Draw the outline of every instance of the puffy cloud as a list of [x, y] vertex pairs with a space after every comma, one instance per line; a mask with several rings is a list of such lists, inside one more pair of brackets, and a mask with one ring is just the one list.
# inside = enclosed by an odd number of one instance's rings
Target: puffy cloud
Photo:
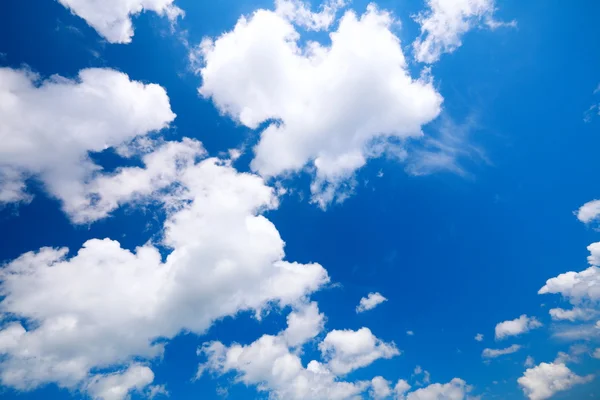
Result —
[[259, 10], [249, 17], [241, 17], [233, 30], [215, 39], [204, 39], [197, 52], [204, 65], [198, 70], [204, 80], [199, 90], [204, 97], [211, 99], [219, 110], [245, 126], [256, 130], [263, 122], [267, 123], [254, 150], [255, 155], [250, 167], [267, 178], [301, 170], [308, 165], [314, 167], [315, 177], [311, 188], [313, 200], [323, 207], [335, 199], [342, 200], [352, 186], [352, 177], [369, 159], [390, 150], [390, 141], [396, 144], [407, 138], [422, 136], [421, 127], [437, 117], [441, 109], [442, 97], [435, 89], [427, 73], [417, 79], [411, 78], [399, 39], [390, 30], [394, 21], [389, 14], [371, 5], [361, 17], [348, 10], [340, 20], [337, 31], [330, 33], [331, 45], [325, 46], [311, 41], [302, 48], [301, 37], [289, 20], [272, 11]]
[[123, 204], [138, 200], [142, 201], [150, 197], [160, 200], [168, 200], [170, 195], [168, 189], [172, 189], [177, 186], [183, 174], [187, 172], [189, 167], [194, 165], [197, 159], [206, 154], [199, 142], [185, 138], [180, 142], [167, 142], [142, 157], [143, 167], [118, 168], [113, 174], [98, 174], [83, 185], [77, 196], [70, 197], [64, 204], [65, 211], [70, 215], [72, 220], [79, 223], [90, 222], [106, 217], [110, 212]]
[[427, 63], [437, 62], [443, 53], [451, 53], [462, 45], [462, 36], [471, 29], [485, 25], [493, 29], [504, 25], [515, 26], [516, 22], [504, 23], [493, 20], [493, 15], [496, 9], [494, 0], [427, 0], [428, 9], [415, 17], [416, 22], [420, 24], [421, 36], [414, 41], [413, 46], [416, 60]]
[[542, 363], [537, 366], [526, 370], [523, 376], [518, 379], [518, 382], [526, 396], [531, 400], [543, 400], [549, 398], [559, 391], [564, 391], [569, 389], [574, 385], [588, 382], [594, 379], [592, 375], [582, 377], [575, 374], [563, 363]]
[[101, 1], [91, 0], [58, 0], [61, 4], [70, 9], [72, 13], [82, 18], [93, 28], [110, 43], [130, 43], [134, 34], [131, 17], [136, 15], [144, 11], [151, 11], [163, 16], [167, 16], [173, 23], [179, 16], [183, 16], [183, 11], [174, 5], [172, 0], [105, 0]]
[[553, 320], [557, 321], [566, 320], [573, 322], [579, 320], [589, 320], [593, 318], [596, 313], [596, 311], [592, 309], [584, 309], [576, 307], [570, 310], [567, 310], [560, 308], [549, 309], [549, 313]]
[[597, 359], [600, 359], [600, 348], [596, 348], [593, 354], [593, 357]]
[[[318, 264], [301, 264], [284, 261], [284, 244], [275, 226], [260, 212], [277, 207], [277, 197], [259, 176], [236, 172], [227, 162], [211, 158], [190, 165], [178, 176], [180, 188], [172, 194], [161, 245], [168, 253], [164, 259], [156, 246], [147, 243], [132, 251], [122, 248], [118, 242], [108, 239], [87, 241], [77, 253], [68, 257], [68, 249], [45, 248], [24, 254], [0, 269], [0, 317], [7, 322], [17, 319], [26, 323], [12, 322], [0, 329], [0, 382], [19, 389], [29, 389], [51, 382], [67, 388], [79, 388], [90, 382], [90, 370], [128, 365], [134, 360], [151, 359], [162, 354], [164, 341], [184, 331], [202, 334], [217, 319], [249, 309], [258, 313], [272, 306], [294, 305], [329, 281], [326, 271]], [[288, 334], [289, 340], [298, 342], [311, 334], [299, 320], [312, 317], [316, 309], [309, 305], [307, 310], [298, 309]], [[96, 381], [95, 388], [104, 387], [107, 378]], [[197, 148], [200, 144], [186, 141], [189, 146]], [[152, 168], [144, 170], [153, 175]]]
[[467, 385], [465, 381], [459, 378], [454, 378], [449, 383], [443, 384], [435, 383], [428, 386], [409, 393], [406, 397], [400, 396], [400, 400], [433, 400], [437, 399], [454, 400], [461, 400], [469, 398], [468, 393], [472, 390], [471, 386]]
[[597, 302], [600, 298], [600, 268], [592, 266], [585, 270], [580, 272], [575, 272], [571, 271], [561, 274], [556, 277], [549, 279], [546, 283], [538, 292], [538, 294], [559, 294], [568, 299], [571, 303], [575, 305], [579, 304], [583, 301], [588, 301]]
[[378, 292], [372, 292], [366, 297], [361, 298], [359, 304], [356, 308], [356, 313], [361, 313], [365, 311], [370, 310], [374, 308], [378, 305], [388, 300]]
[[479, 342], [483, 341], [484, 335], [479, 333], [477, 335], [476, 333], [475, 340]]
[[587, 203], [580, 207], [576, 214], [578, 219], [582, 222], [586, 224], [597, 220], [600, 218], [600, 200], [594, 200]]
[[135, 137], [165, 128], [175, 117], [170, 107], [168, 95], [161, 86], [131, 81], [127, 75], [110, 69], [87, 69], [80, 71], [77, 79], [71, 80], [57, 75], [43, 81], [31, 72], [0, 67], [0, 139], [3, 144], [0, 149], [0, 201], [13, 202], [30, 198], [25, 192], [25, 179], [32, 176], [42, 181], [49, 193], [62, 201], [67, 212], [78, 207], [78, 203], [87, 197], [86, 184], [100, 168], [89, 157], [89, 152], [99, 152], [131, 140]]
[[275, 10], [276, 14], [297, 25], [307, 29], [316, 31], [323, 30], [327, 30], [334, 21], [337, 11], [346, 4], [345, 0], [330, 0], [324, 3], [321, 7], [321, 11], [317, 13], [310, 11], [310, 4], [300, 0], [275, 0]]
[[483, 350], [482, 355], [483, 358], [495, 358], [500, 356], [514, 353], [521, 349], [520, 345], [515, 344], [503, 349], [493, 349], [487, 348]]
[[377, 359], [382, 358], [388, 359], [401, 354], [394, 343], [386, 343], [374, 336], [369, 328], [363, 327], [356, 331], [350, 330], [331, 330], [319, 345], [319, 348], [328, 368], [336, 375], [344, 375], [356, 369], [367, 366]]
[[597, 266], [596, 267], [600, 266], [600, 242], [596, 242], [589, 245], [587, 248], [590, 253], [588, 257], [588, 263], [593, 266]]
[[382, 377], [378, 376], [371, 379], [371, 385], [370, 396], [374, 399], [383, 399], [387, 398], [392, 395], [393, 391], [391, 387], [391, 383]]
[[86, 388], [88, 392], [93, 399], [111, 400], [121, 400], [127, 398], [129, 392], [133, 390], [141, 390], [150, 384], [154, 378], [154, 374], [148, 367], [141, 365], [131, 365], [127, 370], [117, 373], [96, 376], [91, 379]]
[[394, 390], [395, 394], [399, 397], [403, 396], [406, 392], [411, 389], [411, 387], [406, 380], [401, 379], [400, 378], [394, 387]]
[[533, 329], [541, 327], [543, 325], [534, 317], [529, 318], [525, 315], [521, 315], [520, 317], [514, 320], [505, 321], [497, 324], [495, 328], [495, 335], [496, 339], [503, 339], [510, 336], [516, 336], [527, 332]]
[[[354, 382], [339, 381], [326, 365], [314, 360], [304, 367], [298, 355], [291, 352], [285, 337], [289, 324], [287, 329], [278, 335], [264, 335], [254, 342], [246, 346], [235, 344], [228, 347], [219, 342], [205, 343], [198, 352], [207, 358], [205, 362], [199, 366], [198, 379], [206, 372], [216, 373], [220, 375], [230, 372], [237, 372], [237, 380], [247, 385], [256, 385], [259, 391], [268, 391], [272, 398], [293, 400], [312, 399], [321, 400], [354, 398], [366, 390], [369, 386], [373, 386], [373, 382], [362, 381]], [[381, 384], [378, 379], [374, 379], [375, 385]], [[288, 318], [288, 322], [293, 319]]]
[[319, 313], [317, 303], [313, 302], [309, 304], [301, 306], [299, 309], [292, 312], [288, 315], [287, 320], [288, 327], [283, 334], [287, 344], [292, 347], [304, 344], [307, 341], [315, 337], [323, 330], [325, 322], [324, 314]]

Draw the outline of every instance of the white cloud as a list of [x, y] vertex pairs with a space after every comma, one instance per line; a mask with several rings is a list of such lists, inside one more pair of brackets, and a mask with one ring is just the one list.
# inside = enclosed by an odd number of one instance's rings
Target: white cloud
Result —
[[93, 399], [112, 400], [122, 400], [127, 398], [128, 394], [133, 390], [141, 390], [150, 384], [154, 378], [154, 374], [148, 367], [141, 365], [131, 365], [127, 370], [112, 374], [95, 376], [89, 382], [86, 387], [87, 391]]
[[600, 348], [596, 348], [593, 354], [593, 357], [597, 359], [600, 359]]
[[[355, 398], [369, 387], [375, 390], [383, 390], [380, 379], [376, 378], [372, 382], [364, 381], [350, 382], [338, 381], [336, 376], [330, 370], [327, 365], [315, 360], [310, 361], [305, 369], [297, 354], [291, 352], [286, 339], [286, 333], [292, 325], [288, 325], [287, 329], [278, 335], [265, 335], [249, 345], [243, 346], [238, 344], [234, 344], [228, 347], [219, 342], [205, 343], [199, 351], [199, 355], [204, 355], [208, 360], [199, 366], [198, 379], [207, 371], [221, 375], [230, 372], [237, 372], [237, 381], [249, 385], [256, 385], [258, 391], [266, 391], [270, 393], [270, 398], [295, 400], [309, 399], [322, 400]], [[294, 319], [288, 318], [288, 323]]]
[[538, 294], [560, 294], [569, 300], [572, 304], [577, 305], [584, 301], [591, 301], [595, 302], [600, 300], [600, 268], [593, 266], [581, 272], [575, 272], [571, 271], [561, 274], [556, 277], [549, 279], [546, 283], [538, 292]]
[[376, 376], [371, 381], [371, 387], [370, 394], [371, 398], [376, 399], [383, 399], [387, 398], [392, 395], [393, 391], [391, 387], [391, 383], [380, 376]]
[[310, 10], [310, 4], [300, 0], [275, 0], [275, 10], [276, 14], [297, 25], [307, 29], [316, 31], [329, 29], [330, 25], [334, 22], [337, 11], [346, 5], [345, 0], [330, 0], [324, 3], [321, 7], [321, 11], [317, 13]]
[[405, 380], [401, 379], [400, 378], [394, 387], [394, 390], [395, 394], [399, 397], [403, 396], [406, 392], [411, 389], [411, 385]]
[[198, 51], [204, 65], [199, 69], [203, 82], [199, 91], [205, 97], [211, 99], [220, 111], [249, 128], [256, 129], [267, 120], [269, 125], [261, 132], [251, 168], [266, 177], [301, 171], [306, 165], [314, 167], [315, 177], [311, 188], [313, 200], [323, 207], [332, 201], [344, 199], [344, 183], [351, 191], [353, 175], [369, 158], [379, 156], [389, 149], [389, 142], [421, 137], [421, 127], [437, 117], [441, 109], [442, 97], [435, 89], [427, 73], [417, 80], [410, 76], [399, 39], [390, 30], [394, 21], [389, 14], [371, 5], [361, 17], [349, 11], [340, 19], [337, 31], [330, 33], [331, 46], [324, 46], [311, 41], [303, 48], [299, 43], [301, 37], [290, 22], [273, 11], [259, 10], [249, 17], [240, 17], [234, 29], [213, 40], [205, 38]]
[[80, 71], [76, 81], [57, 76], [43, 81], [31, 72], [0, 67], [0, 139], [3, 144], [0, 148], [0, 201], [11, 202], [29, 199], [25, 191], [25, 179], [33, 176], [41, 181], [49, 193], [62, 201], [66, 210], [77, 206], [72, 203], [86, 197], [85, 184], [99, 169], [88, 156], [89, 152], [98, 152], [129, 141], [135, 137], [165, 128], [175, 117], [170, 107], [168, 95], [161, 86], [131, 81], [127, 75], [110, 69], [87, 69]]
[[533, 357], [529, 356], [528, 355], [524, 363], [524, 366], [530, 368], [528, 367], [533, 367], [535, 365], [535, 361], [534, 361]]
[[173, 23], [179, 16], [183, 16], [183, 11], [174, 5], [172, 0], [104, 0], [100, 1], [92, 0], [58, 0], [61, 4], [70, 9], [72, 13], [82, 18], [93, 28], [110, 43], [130, 43], [134, 34], [131, 17], [136, 15], [144, 11], [151, 11], [163, 16], [167, 16]]
[[600, 217], [600, 200], [594, 200], [587, 203], [580, 207], [576, 214], [578, 219], [582, 222], [587, 224], [594, 221], [598, 220]]
[[307, 341], [315, 337], [323, 330], [325, 322], [324, 314], [320, 313], [317, 306], [317, 303], [313, 302], [302, 306], [298, 309], [290, 313], [287, 318], [287, 322], [288, 326], [283, 335], [288, 346], [292, 347], [304, 344]]
[[514, 320], [505, 321], [497, 324], [495, 328], [495, 339], [503, 339], [510, 336], [516, 336], [527, 332], [533, 329], [541, 327], [543, 325], [534, 317], [529, 318], [525, 315], [521, 315], [520, 317]]
[[500, 356], [514, 353], [521, 349], [521, 346], [515, 344], [503, 349], [493, 349], [487, 348], [483, 350], [482, 355], [483, 358], [495, 358]]
[[596, 313], [596, 311], [592, 309], [584, 309], [576, 307], [570, 310], [567, 310], [560, 308], [549, 309], [549, 313], [553, 320], [557, 321], [566, 320], [573, 322], [579, 320], [589, 320], [593, 318]]
[[415, 17], [416, 22], [420, 24], [421, 36], [414, 41], [413, 46], [416, 60], [427, 63], [437, 62], [443, 53], [451, 53], [462, 45], [462, 36], [473, 28], [487, 26], [492, 29], [506, 25], [515, 26], [517, 22], [504, 23], [494, 20], [493, 15], [496, 9], [494, 0], [427, 0], [428, 9]]
[[472, 389], [472, 387], [466, 384], [464, 380], [458, 378], [454, 378], [449, 383], [443, 384], [436, 383], [409, 393], [406, 397], [400, 396], [399, 399], [404, 400], [432, 400], [436, 399], [455, 400], [462, 400], [468, 398], [468, 394]]
[[185, 138], [180, 142], [167, 142], [142, 157], [143, 168], [139, 167], [118, 168], [113, 174], [98, 174], [84, 184], [78, 194], [69, 198], [65, 201], [64, 208], [73, 221], [78, 223], [91, 222], [105, 217], [113, 210], [123, 204], [138, 200], [142, 201], [150, 197], [161, 200], [169, 197], [168, 189], [173, 189], [184, 174], [188, 172], [189, 167], [194, 165], [197, 159], [205, 155], [205, 151], [199, 142]]
[[407, 332], [406, 330], [406, 334], [409, 336], [414, 336], [414, 331], [410, 330], [408, 330]]
[[587, 248], [590, 253], [588, 257], [588, 263], [593, 266], [597, 266], [596, 267], [600, 266], [600, 242], [596, 242], [589, 245]]
[[594, 379], [592, 375], [582, 377], [575, 374], [563, 363], [542, 363], [537, 366], [526, 370], [523, 376], [518, 379], [518, 382], [526, 396], [531, 400], [543, 400], [549, 398], [558, 392], [568, 390], [574, 385], [588, 382]]
[[356, 369], [367, 366], [376, 360], [382, 358], [388, 359], [401, 354], [394, 343], [386, 343], [374, 336], [368, 328], [364, 327], [356, 331], [350, 330], [331, 330], [319, 345], [319, 348], [328, 368], [336, 375], [344, 375]]
[[[294, 305], [329, 281], [326, 271], [318, 264], [301, 264], [284, 261], [284, 243], [275, 226], [260, 213], [277, 207], [278, 202], [273, 190], [260, 177], [235, 171], [227, 162], [210, 158], [188, 166], [178, 177], [180, 186], [169, 201], [171, 209], [165, 222], [162, 243], [168, 254], [163, 260], [158, 248], [148, 242], [132, 251], [122, 248], [118, 242], [110, 239], [87, 241], [77, 253], [68, 257], [68, 249], [45, 248], [24, 254], [0, 269], [0, 317], [8, 322], [16, 318], [27, 323], [12, 322], [0, 329], [0, 382], [18, 389], [31, 389], [50, 382], [69, 388], [80, 388], [92, 379], [90, 371], [97, 368], [129, 365], [132, 360], [151, 359], [162, 354], [164, 341], [182, 331], [202, 334], [217, 319], [250, 309], [259, 314], [268, 307]], [[312, 333], [297, 321], [311, 315], [314, 310], [310, 305], [308, 310], [298, 310], [287, 338], [291, 341], [300, 342]], [[192, 147], [200, 145], [185, 141]]]
[[361, 313], [365, 311], [370, 310], [374, 308], [378, 305], [388, 300], [378, 292], [372, 292], [366, 297], [361, 298], [359, 304], [356, 308], [356, 313]]
[[475, 340], [479, 342], [483, 341], [484, 335], [480, 333], [478, 333], [477, 335], [476, 333]]

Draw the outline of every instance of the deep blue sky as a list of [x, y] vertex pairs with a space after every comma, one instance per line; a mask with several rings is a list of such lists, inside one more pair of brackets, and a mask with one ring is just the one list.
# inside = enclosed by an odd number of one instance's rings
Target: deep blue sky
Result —
[[[571, 343], [551, 339], [552, 323], [546, 309], [559, 305], [559, 297], [537, 295], [547, 279], [569, 270], [585, 270], [588, 244], [599, 240], [599, 233], [581, 224], [572, 213], [585, 202], [600, 197], [598, 153], [600, 146], [600, 116], [584, 123], [584, 112], [600, 98], [592, 93], [600, 81], [600, 3], [591, 0], [570, 3], [556, 0], [498, 0], [498, 19], [518, 20], [518, 27], [495, 30], [476, 29], [464, 35], [462, 47], [442, 57], [432, 70], [436, 86], [444, 98], [444, 114], [459, 123], [472, 116], [477, 122], [466, 140], [484, 151], [487, 161], [466, 157], [459, 160], [468, 173], [464, 176], [448, 172], [411, 177], [400, 162], [386, 158], [372, 160], [358, 172], [356, 193], [343, 203], [332, 205], [325, 212], [296, 195], [284, 196], [280, 208], [267, 214], [286, 242], [286, 259], [301, 262], [320, 262], [339, 286], [322, 290], [313, 296], [327, 317], [327, 329], [356, 329], [367, 325], [379, 338], [395, 342], [404, 354], [390, 360], [379, 360], [349, 377], [368, 378], [380, 374], [391, 380], [409, 377], [417, 364], [432, 373], [432, 382], [447, 382], [454, 377], [464, 378], [483, 398], [520, 399], [523, 395], [515, 380], [523, 374], [525, 356], [532, 355], [537, 362], [553, 360], [558, 351], [566, 351]], [[189, 70], [186, 47], [170, 32], [167, 21], [150, 12], [134, 18], [135, 36], [131, 45], [106, 44], [90, 26], [55, 1], [9, 0], [0, 5], [0, 66], [18, 68], [25, 66], [45, 77], [55, 74], [72, 77], [85, 67], [110, 67], [127, 73], [131, 79], [161, 84], [166, 90], [177, 119], [163, 135], [171, 141], [186, 136], [202, 141], [211, 156], [256, 138], [256, 134], [220, 115], [212, 103], [196, 93], [201, 79]], [[151, 213], [125, 207], [107, 219], [85, 226], [73, 226], [61, 211], [58, 203], [38, 188], [31, 204], [0, 208], [0, 260], [7, 262], [27, 251], [46, 246], [77, 248], [87, 239], [108, 237], [119, 240], [125, 248], [133, 248], [157, 233], [159, 222], [145, 229]], [[232, 383], [232, 376], [191, 382], [198, 363], [195, 347], [209, 340], [250, 343], [266, 332], [274, 334], [285, 327], [285, 313], [274, 312], [260, 322], [245, 314], [216, 323], [205, 336], [182, 335], [169, 342], [164, 358], [152, 363], [156, 383], [166, 383], [173, 399], [218, 399], [215, 388], [228, 386], [231, 399], [257, 397], [255, 389]], [[187, 31], [190, 44], [231, 29], [240, 15], [271, 6], [271, 1], [235, 0], [205, 1], [175, 0], [187, 15], [178, 25]], [[409, 17], [423, 8], [422, 1], [378, 1], [380, 8], [391, 9], [403, 25], [397, 32], [405, 47], [418, 35], [418, 25]], [[498, 345], [493, 341], [494, 325], [523, 314], [537, 317], [545, 327]], [[77, 396], [51, 385], [27, 393], [2, 388], [2, 399], [69, 399]], [[368, 313], [356, 314], [355, 308], [360, 298], [376, 290], [390, 300]], [[522, 351], [483, 363], [480, 355], [483, 347], [501, 348], [513, 343], [522, 344]], [[574, 399], [594, 392], [598, 381], [556, 395], [555, 399]], [[600, 371], [596, 360], [588, 358], [570, 368], [581, 375]], [[292, 184], [307, 195], [309, 177], [301, 175]], [[109, 169], [115, 167], [109, 153], [96, 156]], [[248, 171], [249, 157], [242, 157], [234, 166]], [[350, 7], [362, 13], [367, 2], [355, 0]], [[317, 346], [309, 343], [303, 359], [309, 361]], [[482, 344], [474, 340], [476, 332], [486, 335]], [[436, 122], [424, 128], [434, 135]]]

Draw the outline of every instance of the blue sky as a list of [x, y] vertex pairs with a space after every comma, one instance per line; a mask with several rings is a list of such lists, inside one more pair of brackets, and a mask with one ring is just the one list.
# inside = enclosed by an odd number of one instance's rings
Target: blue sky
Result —
[[569, 5], [559, 1], [471, 0], [314, 2], [225, 0], [205, 3], [190, 0], [108, 1], [102, 4], [89, 0], [7, 1], [0, 13], [0, 224], [0, 397], [8, 399], [278, 398], [287, 399], [583, 399], [600, 393], [600, 289], [600, 189], [595, 184], [600, 122], [600, 38], [596, 22], [600, 5], [588, 0]]

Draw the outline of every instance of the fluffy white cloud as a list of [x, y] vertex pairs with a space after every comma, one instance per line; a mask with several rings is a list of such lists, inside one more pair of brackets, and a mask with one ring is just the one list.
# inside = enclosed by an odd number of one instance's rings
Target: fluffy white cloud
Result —
[[287, 318], [288, 327], [283, 334], [287, 344], [291, 347], [301, 345], [318, 335], [324, 329], [325, 319], [324, 314], [320, 313], [317, 306], [317, 303], [313, 302], [309, 304], [301, 306], [300, 308], [290, 313]]
[[378, 305], [388, 300], [378, 292], [373, 293], [369, 293], [367, 297], [361, 298], [359, 304], [356, 308], [356, 313], [361, 313], [365, 311], [370, 310], [374, 308]]
[[143, 168], [139, 167], [118, 168], [113, 174], [98, 174], [83, 184], [81, 189], [76, 196], [71, 197], [66, 200], [63, 207], [72, 220], [77, 223], [90, 222], [106, 217], [113, 210], [126, 203], [130, 203], [137, 200], [141, 201], [150, 197], [160, 200], [167, 200], [170, 196], [168, 189], [174, 189], [178, 184], [181, 178], [196, 161], [206, 153], [199, 142], [185, 138], [180, 142], [167, 142], [142, 157]]
[[340, 189], [369, 158], [379, 156], [391, 147], [389, 143], [422, 136], [421, 127], [437, 117], [441, 109], [442, 97], [435, 89], [427, 73], [417, 79], [411, 78], [399, 39], [390, 30], [394, 21], [389, 14], [371, 5], [361, 17], [348, 10], [340, 20], [337, 31], [330, 33], [331, 45], [325, 46], [311, 41], [302, 48], [300, 35], [289, 20], [272, 11], [259, 10], [249, 17], [240, 17], [234, 29], [215, 39], [205, 39], [197, 51], [204, 65], [198, 71], [203, 81], [199, 91], [205, 97], [211, 99], [220, 111], [249, 128], [256, 129], [264, 122], [269, 123], [260, 135], [251, 168], [266, 177], [302, 170], [307, 165], [314, 167], [315, 177], [311, 188], [313, 200], [324, 206], [335, 199], [342, 200], [345, 192]]
[[600, 218], [600, 200], [594, 200], [587, 203], [580, 207], [576, 214], [578, 219], [582, 222], [586, 224], [597, 220]]
[[427, 0], [428, 9], [415, 17], [416, 22], [420, 24], [421, 34], [413, 44], [415, 57], [419, 62], [432, 63], [437, 62], [443, 53], [451, 53], [462, 45], [462, 36], [471, 29], [485, 25], [493, 29], [505, 25], [515, 26], [515, 21], [507, 24], [493, 20], [493, 15], [496, 9], [494, 0]]
[[[164, 236], [161, 244], [169, 250], [164, 261], [157, 247], [148, 243], [132, 251], [122, 248], [116, 240], [88, 240], [77, 253], [69, 257], [67, 249], [46, 248], [24, 254], [0, 270], [0, 318], [7, 322], [16, 319], [28, 323], [12, 322], [0, 329], [0, 382], [19, 389], [29, 389], [53, 381], [62, 387], [75, 388], [87, 384], [92, 369], [128, 365], [134, 359], [150, 359], [162, 354], [164, 341], [184, 330], [200, 334], [210, 327], [214, 320], [246, 310], [261, 311], [272, 306], [294, 305], [329, 281], [326, 271], [318, 264], [301, 264], [284, 261], [284, 244], [275, 226], [260, 212], [277, 207], [278, 202], [273, 190], [258, 176], [236, 172], [227, 162], [209, 158], [190, 165], [178, 177], [180, 186], [170, 200], [171, 211], [164, 224]], [[297, 320], [310, 316], [315, 309], [309, 306], [308, 311], [299, 311], [288, 337], [296, 343], [310, 334]], [[200, 145], [186, 140], [189, 146], [196, 148]]]
[[391, 387], [391, 383], [382, 377], [378, 376], [371, 379], [371, 387], [370, 394], [371, 398], [376, 399], [383, 399], [387, 398], [393, 394], [393, 391]]
[[334, 21], [335, 17], [337, 11], [346, 4], [345, 0], [331, 0], [324, 2], [321, 7], [321, 11], [317, 13], [310, 10], [310, 4], [300, 0], [275, 0], [275, 12], [282, 17], [295, 24], [310, 30], [318, 31], [321, 30], [327, 30]]
[[183, 16], [183, 11], [174, 5], [172, 0], [104, 0], [100, 1], [94, 0], [58, 0], [61, 4], [70, 9], [72, 13], [82, 18], [102, 36], [109, 42], [114, 43], [130, 43], [134, 34], [131, 17], [136, 15], [144, 11], [151, 11], [163, 16], [167, 16], [171, 21], [175, 21], [179, 16]]
[[571, 303], [575, 305], [579, 304], [583, 301], [590, 301], [597, 302], [600, 298], [600, 268], [593, 266], [581, 272], [575, 272], [571, 271], [561, 274], [556, 277], [549, 279], [546, 283], [538, 292], [538, 294], [559, 294], [568, 299]]
[[86, 183], [99, 169], [88, 156], [89, 152], [99, 152], [111, 147], [120, 145], [138, 136], [167, 127], [175, 117], [169, 105], [169, 99], [164, 89], [158, 85], [131, 81], [127, 75], [110, 69], [88, 69], [80, 71], [77, 79], [71, 80], [58, 76], [43, 81], [31, 72], [0, 67], [0, 142], [0, 201], [11, 202], [26, 199], [24, 179], [32, 176], [42, 181], [49, 193], [63, 201], [65, 210], [77, 209], [79, 202], [86, 198]]
[[356, 369], [367, 366], [376, 360], [382, 358], [388, 359], [401, 354], [393, 342], [389, 343], [384, 342], [373, 335], [369, 328], [363, 327], [356, 331], [350, 330], [331, 330], [319, 345], [319, 348], [328, 368], [336, 375], [344, 375]]
[[394, 387], [394, 390], [395, 394], [399, 397], [404, 395], [409, 389], [410, 391], [411, 385], [405, 380], [401, 379], [400, 378]]
[[529, 318], [525, 315], [521, 315], [520, 317], [514, 320], [505, 321], [497, 324], [495, 328], [495, 339], [503, 339], [510, 336], [514, 336], [522, 334], [534, 329], [541, 327], [543, 325], [534, 317]]
[[475, 340], [479, 342], [483, 341], [484, 335], [479, 333], [477, 335], [476, 333]]
[[472, 387], [466, 384], [464, 380], [458, 378], [454, 378], [449, 383], [443, 384], [435, 383], [407, 394], [406, 397], [400, 396], [399, 399], [404, 400], [434, 400], [438, 399], [451, 400], [463, 400], [469, 398], [468, 393], [472, 391]]
[[590, 253], [588, 257], [588, 263], [593, 266], [597, 266], [596, 267], [600, 266], [600, 242], [596, 242], [589, 245], [587, 248]]
[[531, 400], [543, 400], [549, 398], [559, 391], [564, 391], [569, 389], [574, 385], [588, 382], [593, 379], [592, 375], [582, 377], [575, 374], [563, 363], [542, 363], [537, 366], [526, 370], [523, 376], [518, 379], [518, 382], [526, 396]]
[[570, 310], [567, 310], [560, 308], [549, 309], [549, 313], [552, 319], [556, 321], [567, 320], [573, 322], [579, 320], [589, 320], [593, 318], [596, 313], [596, 311], [592, 309], [584, 309], [576, 307]]
[[[291, 352], [286, 339], [286, 330], [276, 336], [270, 335], [265, 335], [249, 345], [244, 346], [235, 344], [228, 347], [219, 342], [205, 343], [198, 353], [207, 357], [207, 361], [200, 365], [197, 377], [199, 378], [206, 372], [221, 374], [236, 372], [238, 381], [248, 385], [256, 385], [259, 391], [266, 391], [270, 393], [270, 398], [281, 399], [300, 400], [309, 399], [322, 400], [355, 398], [374, 383], [366, 381], [350, 382], [339, 381], [326, 365], [314, 360], [309, 362], [306, 369], [297, 354]], [[380, 384], [379, 380], [375, 380], [375, 385]]]
[[500, 356], [514, 353], [521, 349], [521, 346], [515, 344], [503, 349], [493, 349], [487, 348], [483, 350], [482, 355], [483, 358], [495, 358]]
[[153, 372], [146, 366], [133, 364], [127, 370], [117, 373], [105, 375], [94, 376], [87, 385], [87, 391], [93, 399], [112, 400], [120, 400], [125, 399], [132, 390], [141, 390], [150, 384], [154, 378]]

